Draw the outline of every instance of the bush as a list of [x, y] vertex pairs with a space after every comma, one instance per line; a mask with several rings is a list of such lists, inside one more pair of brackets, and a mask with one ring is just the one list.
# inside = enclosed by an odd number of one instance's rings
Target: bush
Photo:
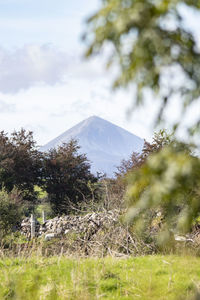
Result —
[[0, 236], [1, 238], [6, 235], [10, 233], [12, 231], [16, 230], [20, 223], [22, 219], [23, 213], [23, 208], [21, 204], [22, 199], [20, 194], [17, 189], [14, 189], [9, 193], [2, 189], [0, 192]]
[[168, 241], [170, 237], [170, 232], [178, 233], [182, 232], [185, 233], [189, 232], [199, 216], [200, 216], [200, 174], [200, 159], [187, 152], [187, 149], [180, 150], [181, 146], [179, 148], [177, 144], [175, 148], [173, 145], [163, 148], [160, 152], [150, 156], [142, 167], [129, 175], [129, 185], [127, 193], [130, 208], [129, 211], [129, 216], [131, 220], [137, 221], [138, 227], [143, 227], [144, 230], [151, 228], [152, 217], [148, 218], [149, 214], [154, 215], [159, 211], [162, 215], [162, 223], [160, 229], [161, 233], [159, 237], [160, 242]]

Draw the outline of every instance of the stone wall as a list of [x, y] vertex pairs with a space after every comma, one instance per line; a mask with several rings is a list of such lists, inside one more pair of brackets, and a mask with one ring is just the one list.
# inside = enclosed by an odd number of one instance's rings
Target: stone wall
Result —
[[[43, 225], [36, 221], [35, 224], [35, 237], [42, 237], [42, 239], [35, 239], [33, 243], [25, 243], [23, 247], [33, 247], [34, 245], [45, 255], [56, 255], [60, 253], [68, 255], [93, 255], [101, 257], [108, 254], [117, 256], [126, 255], [140, 255], [153, 254], [157, 252], [157, 244], [153, 241], [158, 230], [152, 230], [151, 242], [146, 243], [146, 240], [134, 233], [134, 228], [126, 224], [120, 216], [119, 211], [115, 210], [98, 213], [89, 213], [83, 216], [66, 216], [56, 217], [46, 221]], [[177, 249], [183, 249], [183, 247], [191, 249], [199, 249], [200, 241], [200, 229], [196, 228], [191, 234], [184, 236], [174, 235], [174, 239]], [[23, 220], [21, 227], [21, 233], [26, 236], [30, 241], [31, 237], [31, 219], [27, 218]], [[49, 243], [43, 243], [43, 239], [47, 241], [54, 238], [58, 238]]]
[[[100, 228], [113, 226], [118, 221], [119, 217], [119, 212], [115, 210], [113, 211], [109, 211], [98, 213], [89, 213], [84, 216], [66, 216], [56, 217], [52, 219], [48, 220], [43, 224], [39, 224], [36, 219], [35, 234], [37, 238], [43, 236], [47, 240], [56, 237], [62, 236], [68, 234], [69, 232], [73, 232], [87, 234], [95, 234]], [[22, 221], [21, 226], [21, 233], [29, 239], [31, 238], [31, 222], [30, 218], [27, 218]]]

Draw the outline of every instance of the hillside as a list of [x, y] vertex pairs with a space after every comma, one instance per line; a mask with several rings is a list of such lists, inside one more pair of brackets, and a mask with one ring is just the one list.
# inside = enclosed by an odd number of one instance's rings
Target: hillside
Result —
[[133, 151], [140, 152], [142, 148], [143, 144], [143, 140], [139, 137], [114, 124], [96, 116], [92, 116], [76, 125], [49, 142], [41, 148], [41, 151], [47, 151], [60, 145], [64, 142], [67, 143], [71, 138], [76, 139], [81, 147], [80, 152], [86, 154], [92, 165], [91, 169], [93, 173], [100, 172], [105, 173], [109, 176], [113, 176], [114, 172], [116, 168], [120, 163], [122, 159], [127, 159]]

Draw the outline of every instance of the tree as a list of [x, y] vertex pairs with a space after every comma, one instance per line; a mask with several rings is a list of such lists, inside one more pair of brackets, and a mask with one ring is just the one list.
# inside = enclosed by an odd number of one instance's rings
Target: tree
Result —
[[42, 168], [42, 155], [36, 148], [35, 143], [32, 132], [22, 129], [18, 132], [14, 131], [9, 138], [8, 135], [3, 132], [0, 133], [0, 188], [5, 188], [6, 192], [11, 192], [15, 186], [20, 191], [24, 200], [28, 200], [31, 201], [36, 200], [37, 196], [34, 190], [34, 185], [41, 184], [42, 176], [41, 172]]
[[88, 161], [85, 155], [77, 153], [80, 148], [75, 140], [71, 140], [67, 145], [66, 143], [56, 149], [52, 149], [47, 153], [45, 153], [44, 162], [44, 169], [45, 179], [44, 186], [47, 193], [48, 193], [50, 202], [52, 206], [53, 210], [56, 214], [65, 214], [73, 210], [73, 207], [76, 207], [79, 202], [86, 201], [89, 195], [91, 197], [91, 192], [87, 182], [95, 182], [96, 178], [90, 173], [90, 166]]
[[[158, 120], [162, 118], [166, 106], [173, 97], [179, 97], [182, 104], [182, 116], [193, 102], [198, 102], [200, 94], [200, 52], [197, 41], [190, 30], [185, 27], [181, 9], [189, 10], [191, 8], [200, 14], [200, 1], [194, 0], [168, 0], [164, 1], [144, 0], [102, 0], [102, 6], [97, 13], [88, 20], [88, 31], [85, 38], [88, 46], [86, 56], [91, 56], [101, 52], [107, 44], [112, 52], [108, 60], [108, 65], [115, 63], [119, 72], [113, 87], [127, 87], [131, 84], [136, 87], [136, 104], [143, 103], [147, 90], [154, 94], [154, 98], [158, 101], [160, 109]], [[127, 194], [130, 206], [129, 213], [130, 220], [137, 219], [144, 220], [143, 216], [152, 209], [162, 208], [165, 213], [167, 228], [181, 229], [188, 232], [200, 213], [199, 158], [192, 155], [187, 145], [176, 143], [162, 149], [158, 153], [151, 155], [139, 169], [130, 175], [129, 188]], [[196, 131], [199, 140], [200, 117], [192, 127], [188, 127], [190, 136]], [[174, 128], [178, 127], [183, 118], [178, 123], [174, 124]], [[175, 220], [175, 224], [169, 222], [170, 217]], [[176, 80], [177, 75], [184, 79]]]
[[141, 153], [139, 153], [133, 152], [127, 160], [122, 160], [120, 165], [117, 167], [117, 171], [115, 173], [115, 178], [113, 186], [114, 186], [116, 191], [118, 195], [120, 189], [122, 193], [123, 193], [121, 197], [122, 198], [129, 184], [129, 175], [139, 170], [146, 162], [150, 155], [157, 153], [162, 150], [165, 146], [175, 143], [174, 138], [173, 136], [168, 134], [166, 130], [161, 130], [157, 133], [154, 133], [154, 135], [151, 143], [144, 140], [144, 144]]
[[157, 133], [154, 133], [152, 143], [148, 142], [145, 139], [144, 142], [143, 148], [141, 153], [133, 152], [130, 157], [130, 158], [126, 160], [122, 160], [121, 164], [117, 167], [117, 172], [115, 172], [115, 176], [118, 178], [126, 176], [128, 173], [141, 167], [149, 156], [151, 154], [159, 152], [163, 147], [170, 144], [176, 141], [173, 141], [172, 135], [170, 135], [165, 131], [167, 130], [161, 130]]
[[[179, 96], [183, 105], [183, 110], [192, 103], [197, 100], [200, 95], [200, 50], [196, 40], [191, 31], [184, 26], [184, 21], [181, 11], [191, 9], [200, 11], [200, 2], [196, 0], [168, 0], [164, 1], [140, 0], [103, 0], [102, 5], [98, 12], [88, 20], [88, 30], [85, 36], [85, 39], [88, 46], [86, 56], [90, 56], [99, 53], [103, 50], [105, 45], [110, 46], [111, 54], [108, 59], [108, 65], [116, 64], [119, 70], [119, 74], [114, 83], [114, 87], [126, 87], [130, 84], [135, 84], [137, 91], [137, 99], [136, 104], [142, 102], [145, 98], [145, 90], [150, 89], [161, 105], [160, 118], [167, 103], [174, 96]], [[183, 77], [185, 79], [177, 81], [175, 76]], [[200, 125], [200, 121], [195, 125]]]
[[11, 191], [14, 186], [13, 170], [14, 164], [14, 159], [15, 155], [14, 152], [14, 148], [11, 142], [6, 134], [5, 134], [3, 130], [1, 133], [0, 131], [0, 188], [1, 190], [4, 186], [7, 191]]
[[[172, 231], [175, 233], [181, 232], [186, 234], [195, 223], [200, 214], [200, 163], [200, 159], [188, 152], [190, 151], [183, 148], [180, 150], [182, 146], [177, 147], [177, 144], [173, 144], [169, 146], [165, 146], [162, 150], [155, 154], [150, 155], [144, 164], [135, 172], [131, 172], [129, 175], [129, 186], [127, 192], [127, 200], [128, 198], [130, 208], [128, 216], [141, 226], [141, 220], [149, 220], [145, 224], [145, 228], [150, 228], [152, 219], [148, 218], [150, 212], [155, 215], [155, 211], [161, 211], [163, 218], [161, 233], [165, 233], [164, 237], [170, 237], [169, 232]], [[164, 241], [163, 236], [161, 241]]]

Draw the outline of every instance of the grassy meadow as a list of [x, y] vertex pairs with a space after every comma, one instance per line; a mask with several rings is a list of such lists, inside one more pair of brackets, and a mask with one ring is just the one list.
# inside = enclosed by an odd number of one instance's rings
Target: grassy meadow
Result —
[[0, 299], [31, 300], [46, 299], [53, 300], [70, 299], [75, 300], [88, 299], [152, 299], [156, 300], [173, 299], [198, 299], [192, 297], [200, 282], [200, 258], [189, 256], [165, 256], [158, 255], [154, 256], [149, 256], [130, 258], [116, 258], [112, 257], [100, 258], [67, 258], [63, 256], [59, 256], [46, 258], [42, 257], [22, 258], [2, 258], [0, 261]]

